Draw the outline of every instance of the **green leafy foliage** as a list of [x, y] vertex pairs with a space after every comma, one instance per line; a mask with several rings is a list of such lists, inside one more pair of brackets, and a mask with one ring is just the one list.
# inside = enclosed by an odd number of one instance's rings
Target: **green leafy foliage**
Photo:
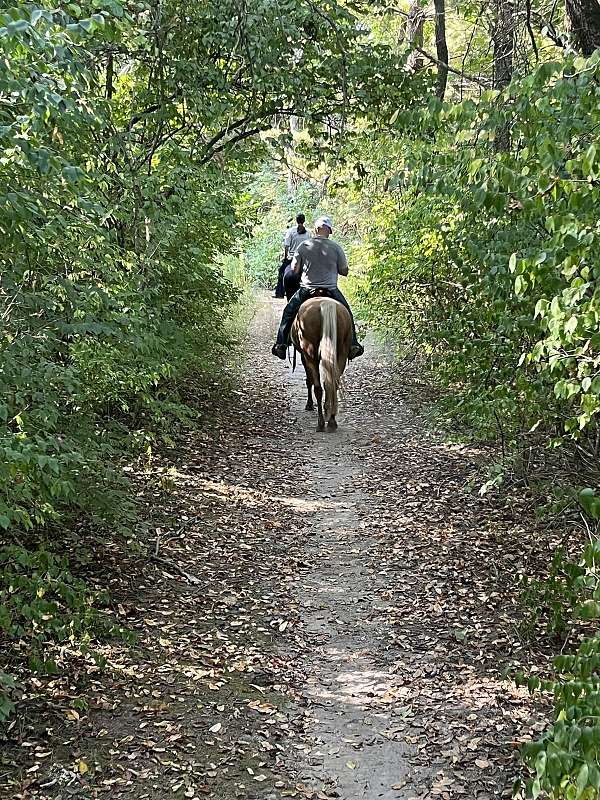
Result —
[[[121, 632], [99, 614], [99, 607], [108, 601], [106, 593], [90, 591], [85, 582], [73, 576], [66, 559], [44, 549], [33, 552], [21, 546], [13, 545], [0, 548], [0, 641], [26, 643], [28, 665], [30, 670], [38, 673], [53, 674], [58, 670], [55, 645], [77, 646], [81, 652], [89, 652], [88, 645], [91, 640]], [[10, 693], [16, 688], [15, 678], [0, 671], [0, 720], [6, 718], [16, 707]]]
[[13, 677], [5, 672], [0, 671], [0, 722], [1, 722], [8, 718], [15, 708], [15, 704], [11, 698], [11, 690], [15, 688], [15, 681]]
[[535, 798], [543, 794], [555, 798], [593, 798], [600, 789], [600, 773], [598, 767], [598, 757], [600, 742], [598, 676], [598, 667], [600, 663], [600, 638], [595, 636], [584, 641], [575, 654], [558, 656], [554, 663], [557, 676], [550, 680], [531, 678], [527, 681], [530, 691], [542, 690], [553, 694], [556, 708], [556, 720], [540, 740], [527, 746], [524, 751], [524, 758], [534, 775], [524, 787], [527, 796]]
[[[497, 430], [497, 419], [503, 419], [508, 438], [523, 436], [541, 421], [548, 440], [586, 439], [593, 435], [600, 399], [597, 350], [599, 331], [597, 273], [595, 147], [593, 141], [597, 118], [597, 67], [595, 60], [545, 64], [522, 81], [515, 81], [499, 99], [495, 93], [484, 94], [478, 104], [471, 101], [441, 109], [435, 116], [437, 146], [434, 151], [404, 142], [398, 148], [407, 164], [402, 187], [373, 208], [382, 224], [368, 240], [369, 266], [361, 292], [365, 309], [372, 320], [403, 335], [410, 329], [434, 360], [439, 377], [459, 390], [461, 413], [478, 420], [481, 430]], [[511, 149], [503, 152], [494, 149], [495, 133], [511, 125]]]
[[4, 546], [0, 551], [0, 567], [2, 575], [2, 590], [0, 594], [0, 628], [4, 636], [26, 639], [35, 646], [30, 655], [30, 659], [35, 666], [51, 670], [55, 669], [53, 662], [43, 660], [44, 646], [48, 639], [58, 642], [73, 641], [98, 622], [93, 604], [103, 598], [89, 592], [84, 582], [72, 576], [66, 560], [42, 549], [32, 553], [21, 546]]
[[[2, 143], [0, 225], [3, 238], [3, 319], [0, 417], [6, 428], [0, 436], [2, 496], [0, 511], [1, 527], [41, 525], [71, 505], [98, 509], [108, 485], [117, 483], [107, 462], [114, 456], [116, 426], [106, 424], [107, 417], [123, 423], [125, 414], [136, 421], [162, 426], [173, 407], [161, 404], [159, 388], [203, 364], [235, 295], [211, 263], [218, 240], [233, 217], [233, 187], [226, 186], [208, 199], [202, 193], [212, 176], [210, 167], [188, 181], [199, 197], [185, 215], [186, 195], [181, 191], [164, 200], [160, 194], [144, 202], [144, 227], [159, 226], [160, 243], [148, 239], [140, 246], [135, 198], [133, 170], [117, 176], [110, 166], [115, 158], [98, 139], [111, 123], [110, 110], [101, 99], [82, 41], [91, 47], [103, 43], [89, 36], [118, 35], [114, 25], [104, 26], [102, 14], [72, 23], [66, 14], [31, 6], [5, 14], [20, 23], [0, 32], [8, 67], [2, 74], [0, 90], [20, 98], [18, 106], [3, 109]], [[120, 193], [121, 205], [114, 206], [111, 189]], [[160, 192], [160, 185], [149, 178], [154, 191]]]
[[571, 564], [562, 548], [558, 548], [553, 555], [548, 574], [543, 580], [526, 577], [522, 578], [521, 598], [524, 610], [524, 617], [520, 624], [520, 634], [531, 639], [538, 635], [541, 624], [547, 634], [562, 636], [571, 631], [573, 609], [577, 606], [580, 598], [580, 587], [581, 579], [586, 573], [585, 564]]
[[[100, 524], [126, 530], [132, 519], [132, 505], [118, 464], [130, 447], [129, 430], [144, 431], [131, 440], [141, 442], [193, 417], [177, 384], [211, 369], [225, 340], [223, 323], [237, 296], [213, 261], [233, 238], [236, 172], [215, 191], [212, 184], [219, 173], [211, 164], [184, 176], [166, 198], [163, 184], [145, 171], [145, 200], [138, 165], [123, 159], [124, 142], [114, 129], [116, 113], [104, 99], [91, 56], [95, 49], [133, 35], [133, 27], [116, 2], [75, 21], [67, 13], [31, 5], [5, 11], [0, 39], [4, 68], [0, 73], [0, 94], [13, 100], [0, 106], [2, 275], [2, 369], [0, 373], [0, 527], [31, 530], [28, 542], [35, 543], [36, 528], [82, 512]], [[47, 644], [77, 639], [79, 646], [101, 633], [91, 606], [96, 596], [71, 575], [66, 560], [34, 548], [4, 547], [0, 552], [0, 630], [3, 643], [28, 641], [30, 669], [55, 669]], [[13, 710], [11, 677], [2, 674], [2, 716]], [[170, 147], [164, 158], [171, 157], [171, 177], [182, 166], [182, 154]]]

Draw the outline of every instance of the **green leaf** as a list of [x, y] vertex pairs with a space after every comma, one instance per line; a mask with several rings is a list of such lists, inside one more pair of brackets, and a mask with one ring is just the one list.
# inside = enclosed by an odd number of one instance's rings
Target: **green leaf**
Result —
[[588, 777], [589, 769], [588, 764], [584, 762], [579, 771], [577, 777], [577, 793], [576, 797], [580, 798], [588, 784]]
[[25, 20], [21, 19], [10, 23], [5, 27], [9, 35], [13, 36], [12, 35], [25, 32], [30, 29], [30, 23]]
[[523, 295], [527, 289], [527, 282], [526, 278], [522, 275], [517, 275], [515, 279], [514, 287], [515, 289], [515, 293], [519, 296]]
[[578, 320], [576, 316], [571, 316], [566, 322], [564, 326], [565, 333], [568, 335], [572, 335], [576, 331], [578, 323]]
[[587, 600], [578, 606], [575, 611], [576, 617], [583, 620], [587, 620], [587, 621], [600, 618], [600, 602], [592, 600]]
[[594, 164], [596, 156], [596, 146], [593, 142], [587, 150], [583, 159], [583, 173], [586, 175], [594, 175]]
[[69, 183], [74, 184], [78, 183], [84, 176], [84, 172], [79, 166], [70, 165], [63, 168], [63, 175]]

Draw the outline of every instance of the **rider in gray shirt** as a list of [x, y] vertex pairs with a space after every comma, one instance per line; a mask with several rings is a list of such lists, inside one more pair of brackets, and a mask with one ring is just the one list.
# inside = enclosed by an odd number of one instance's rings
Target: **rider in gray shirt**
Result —
[[304, 221], [305, 217], [302, 213], [297, 216], [297, 226], [289, 229], [286, 234], [284, 242], [284, 249], [285, 259], [289, 259], [290, 263], [292, 261], [301, 243], [309, 239], [310, 239], [310, 233], [304, 226]]
[[348, 276], [348, 263], [344, 252], [339, 244], [325, 236], [318, 235], [300, 244], [292, 264], [292, 271], [301, 274], [301, 286], [311, 289], [318, 288], [336, 289], [338, 275]]
[[292, 270], [301, 276], [301, 287], [290, 300], [283, 312], [276, 343], [272, 349], [272, 353], [280, 358], [285, 359], [290, 331], [295, 317], [302, 303], [313, 295], [316, 289], [326, 289], [329, 295], [346, 307], [352, 317], [352, 343], [349, 355], [350, 360], [362, 354], [364, 350], [357, 340], [353, 316], [349, 305], [337, 286], [338, 275], [346, 276], [348, 272], [348, 263], [344, 252], [340, 245], [329, 239], [332, 229], [332, 223], [329, 217], [320, 217], [315, 223], [315, 236], [301, 243], [292, 262]]

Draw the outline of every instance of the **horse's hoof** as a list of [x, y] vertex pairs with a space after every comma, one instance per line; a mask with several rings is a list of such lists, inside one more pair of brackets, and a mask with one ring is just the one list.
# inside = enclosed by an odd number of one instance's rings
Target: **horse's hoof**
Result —
[[314, 405], [312, 404], [307, 403], [305, 407], [305, 411], [310, 411], [310, 412], [314, 411]]
[[325, 430], [325, 426], [324, 424], [322, 425], [318, 425], [316, 431], [319, 432], [324, 432]]
[[333, 432], [337, 431], [338, 426], [336, 421], [334, 420], [330, 420], [327, 425], [327, 428], [329, 432]]

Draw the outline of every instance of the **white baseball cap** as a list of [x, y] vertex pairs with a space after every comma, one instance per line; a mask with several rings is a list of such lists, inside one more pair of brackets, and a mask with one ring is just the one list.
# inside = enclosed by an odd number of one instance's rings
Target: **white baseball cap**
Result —
[[333, 232], [333, 227], [332, 222], [330, 217], [326, 216], [321, 216], [315, 221], [314, 226], [316, 230], [321, 227], [326, 226], [330, 229], [330, 232]]

